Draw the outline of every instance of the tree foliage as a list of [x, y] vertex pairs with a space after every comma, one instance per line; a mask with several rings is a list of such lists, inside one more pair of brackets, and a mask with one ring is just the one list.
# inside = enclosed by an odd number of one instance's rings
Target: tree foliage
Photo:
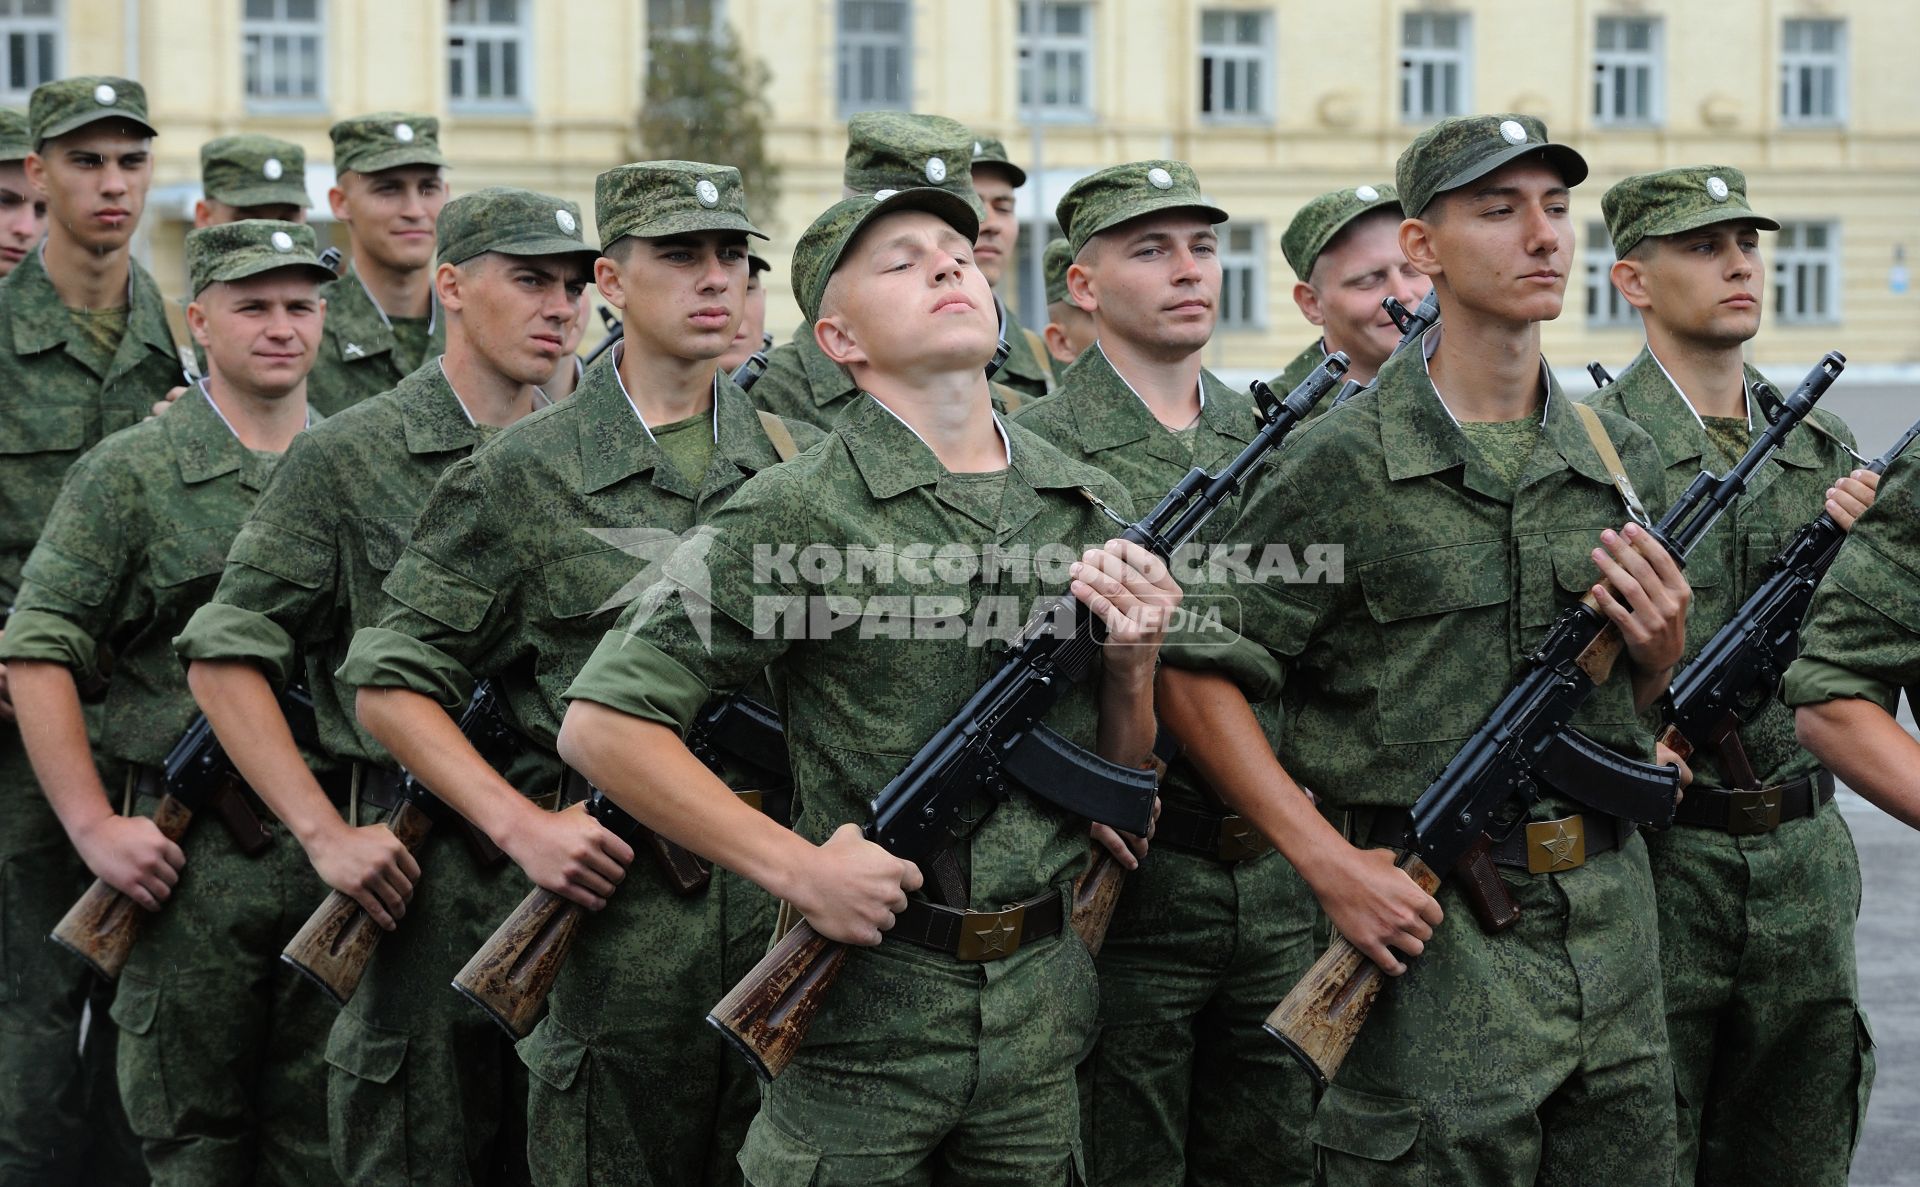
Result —
[[643, 106], [637, 131], [644, 152], [649, 159], [682, 159], [732, 165], [742, 172], [751, 214], [764, 227], [778, 207], [780, 168], [769, 156], [765, 141], [772, 110], [766, 96], [770, 73], [763, 61], [745, 50], [727, 27], [710, 25], [691, 31], [684, 29], [652, 36]]

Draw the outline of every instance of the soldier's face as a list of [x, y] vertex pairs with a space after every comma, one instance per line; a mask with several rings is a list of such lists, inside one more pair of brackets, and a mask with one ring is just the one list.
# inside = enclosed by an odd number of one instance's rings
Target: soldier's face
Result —
[[[1453, 305], [1473, 309], [1497, 320], [1517, 324], [1553, 320], [1562, 309], [1573, 242], [1569, 189], [1554, 168], [1536, 159], [1523, 159], [1433, 200], [1439, 217], [1410, 220], [1401, 227], [1401, 244], [1409, 259], [1444, 288]], [[1427, 242], [1417, 241], [1415, 223]]]
[[1136, 218], [1099, 234], [1069, 270], [1069, 289], [1078, 304], [1093, 315], [1100, 338], [1110, 335], [1167, 360], [1183, 359], [1206, 344], [1214, 328], [1222, 279], [1216, 231], [1201, 215], [1176, 210]]
[[692, 361], [716, 360], [728, 351], [743, 316], [748, 278], [748, 252], [745, 234], [728, 231], [704, 231], [682, 235], [634, 239], [619, 260], [603, 256], [596, 264], [596, 279], [603, 295], [622, 312], [628, 349], [642, 349], [658, 355]]
[[285, 397], [301, 385], [312, 368], [322, 331], [324, 308], [317, 281], [303, 271], [282, 269], [237, 281], [211, 283], [188, 307], [188, 325], [195, 339], [206, 351], [212, 374], [252, 395], [269, 399]]
[[250, 219], [266, 219], [303, 224], [307, 223], [307, 211], [304, 206], [288, 203], [264, 204], [238, 207], [216, 199], [204, 198], [196, 203], [194, 224], [196, 228], [225, 224]]
[[1294, 297], [1307, 321], [1323, 328], [1328, 351], [1345, 351], [1355, 363], [1375, 371], [1396, 346], [1400, 332], [1381, 304], [1390, 295], [1411, 310], [1428, 293], [1432, 282], [1408, 262], [1399, 245], [1398, 231], [1401, 218], [1391, 210], [1363, 216], [1343, 230], [1315, 261], [1310, 282], [1295, 286]]
[[754, 274], [748, 279], [742, 316], [727, 352], [718, 359], [719, 367], [730, 371], [739, 367], [753, 353], [761, 348], [766, 320], [767, 292], [760, 275]]
[[864, 365], [898, 379], [985, 368], [998, 341], [998, 316], [990, 286], [972, 260], [973, 244], [940, 217], [919, 210], [887, 214], [868, 225], [841, 259], [832, 277], [815, 334], [827, 356], [847, 366]]
[[1724, 223], [1647, 241], [1646, 250], [1633, 252], [1634, 259], [1615, 264], [1614, 275], [1620, 277], [1624, 265], [1637, 273], [1638, 285], [1623, 288], [1630, 302], [1641, 308], [1647, 320], [1682, 338], [1712, 346], [1735, 346], [1756, 336], [1762, 320], [1763, 263], [1757, 227], [1750, 223]]
[[26, 160], [27, 179], [47, 196], [51, 223], [84, 248], [94, 251], [113, 251], [126, 247], [138, 224], [152, 179], [151, 139], [131, 124], [105, 119], [49, 141]]
[[1000, 284], [1008, 258], [1016, 248], [1019, 234], [1014, 187], [1002, 169], [989, 167], [973, 170], [974, 187], [985, 208], [975, 249], [975, 263], [990, 285], [996, 287]]
[[583, 293], [590, 273], [583, 257], [527, 256], [486, 253], [459, 266], [442, 264], [435, 279], [442, 304], [458, 320], [450, 322], [472, 350], [497, 372], [519, 384], [542, 384], [552, 376], [559, 361], [579, 340], [572, 332], [581, 315]]
[[14, 161], [0, 164], [0, 277], [7, 275], [39, 244], [45, 233], [48, 221], [48, 206], [45, 197], [27, 181], [23, 162]]
[[436, 221], [450, 194], [439, 168], [426, 165], [407, 165], [367, 174], [352, 172], [341, 174], [336, 215], [351, 228], [356, 257], [364, 254], [384, 266], [399, 272], [429, 267], [434, 257]]

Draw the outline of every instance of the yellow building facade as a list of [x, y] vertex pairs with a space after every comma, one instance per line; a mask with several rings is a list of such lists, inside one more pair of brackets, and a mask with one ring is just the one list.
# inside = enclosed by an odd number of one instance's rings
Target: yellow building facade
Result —
[[[799, 318], [784, 288], [786, 244], [837, 193], [846, 115], [873, 106], [940, 112], [1003, 139], [1034, 176], [1020, 197], [1027, 240], [1045, 231], [1054, 201], [1074, 179], [1106, 164], [1154, 155], [1186, 159], [1233, 218], [1222, 237], [1229, 289], [1209, 363], [1228, 371], [1274, 372], [1312, 335], [1295, 310], [1279, 237], [1296, 208], [1322, 190], [1391, 178], [1394, 158], [1417, 129], [1448, 111], [1529, 111], [1588, 157], [1594, 175], [1574, 192], [1578, 251], [1564, 315], [1545, 330], [1549, 357], [1570, 368], [1596, 357], [1617, 370], [1639, 345], [1639, 329], [1606, 288], [1599, 195], [1628, 172], [1709, 161], [1745, 169], [1755, 206], [1788, 225], [1765, 243], [1774, 289], [1754, 359], [1789, 371], [1836, 347], [1862, 365], [1920, 365], [1920, 299], [1909, 284], [1907, 254], [1920, 243], [1920, 92], [1908, 60], [1920, 37], [1920, 5], [1904, 0], [1308, 0], [674, 0], [0, 0], [0, 101], [18, 103], [43, 73], [128, 73], [146, 83], [158, 127], [156, 198], [142, 244], [165, 288], [182, 288], [179, 240], [197, 190], [197, 148], [205, 138], [245, 129], [279, 134], [305, 145], [318, 217], [331, 176], [326, 126], [343, 115], [396, 107], [439, 115], [456, 191], [492, 184], [532, 185], [590, 205], [595, 174], [647, 152], [634, 133], [652, 29], [724, 21], [770, 66], [770, 153], [785, 169], [780, 209], [756, 212], [774, 237], [773, 329], [784, 334]], [[1017, 306], [1032, 302], [1025, 262], [1007, 291]]]

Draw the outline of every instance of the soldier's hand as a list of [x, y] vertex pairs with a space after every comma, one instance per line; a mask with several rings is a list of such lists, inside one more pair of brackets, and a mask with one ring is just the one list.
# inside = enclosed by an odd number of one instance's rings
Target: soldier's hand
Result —
[[74, 837], [75, 846], [84, 863], [95, 875], [149, 911], [156, 911], [169, 897], [186, 859], [180, 847], [166, 836], [150, 818], [108, 814]]
[[148, 419], [160, 416], [170, 409], [174, 404], [188, 389], [182, 385], [171, 389], [158, 401], [152, 405]]
[[1409, 957], [1419, 956], [1444, 915], [1438, 902], [1395, 865], [1395, 854], [1385, 849], [1362, 850], [1350, 847], [1346, 855], [1329, 864], [1313, 888], [1336, 930], [1389, 975], [1399, 976], [1407, 967], [1394, 951]]
[[1104, 621], [1108, 630], [1103, 659], [1109, 670], [1129, 669], [1150, 675], [1160, 647], [1184, 594], [1164, 562], [1148, 550], [1130, 541], [1110, 539], [1103, 548], [1087, 550], [1071, 569], [1071, 593]]
[[328, 886], [354, 899], [382, 929], [393, 931], [404, 914], [420, 869], [416, 859], [384, 823], [353, 828], [341, 822], [340, 827], [322, 836], [308, 852], [317, 873]]
[[787, 897], [815, 930], [828, 939], [859, 945], [876, 945], [908, 905], [908, 892], [920, 888], [923, 878], [916, 864], [895, 857], [863, 837], [859, 826], [850, 823], [843, 825], [814, 851], [815, 859]]
[[1826, 492], [1825, 509], [1842, 529], [1849, 532], [1857, 519], [1873, 503], [1881, 476], [1863, 467], [1840, 479]]
[[584, 801], [559, 812], [538, 811], [510, 836], [501, 839], [501, 848], [512, 858], [535, 884], [593, 911], [602, 908], [634, 858], [633, 848], [588, 814]]
[[1689, 786], [1693, 779], [1693, 773], [1689, 763], [1676, 752], [1668, 748], [1664, 742], [1656, 742], [1655, 765], [1674, 765], [1678, 771], [1678, 788], [1676, 796], [1676, 804], [1683, 798], [1685, 788]]
[[[11, 722], [17, 719], [11, 699], [10, 689], [7, 678], [7, 669], [5, 663], [0, 663], [0, 722]], [[0, 638], [4, 638], [4, 631], [0, 631]]]
[[1123, 868], [1130, 871], [1137, 869], [1141, 860], [1148, 854], [1150, 841], [1161, 809], [1161, 800], [1155, 796], [1149, 828], [1144, 836], [1121, 832], [1105, 824], [1095, 823], [1090, 826], [1090, 834], [1093, 840], [1106, 849]]
[[1691, 598], [1690, 584], [1670, 553], [1645, 528], [1631, 522], [1618, 531], [1610, 530], [1601, 533], [1602, 548], [1593, 549], [1592, 556], [1605, 581], [1592, 589], [1598, 610], [1618, 627], [1628, 655], [1643, 672], [1662, 672], [1679, 662], [1685, 645], [1686, 614]]

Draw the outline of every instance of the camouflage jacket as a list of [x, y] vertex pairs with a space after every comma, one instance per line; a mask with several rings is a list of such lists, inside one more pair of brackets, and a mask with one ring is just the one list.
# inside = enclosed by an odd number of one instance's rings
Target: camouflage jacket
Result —
[[173, 634], [214, 591], [231, 542], [281, 457], [247, 450], [201, 391], [188, 391], [167, 415], [116, 433], [85, 454], [72, 468], [24, 570], [23, 585], [0, 651], [0, 657], [51, 661], [69, 666], [83, 682], [108, 673], [99, 748], [110, 761], [158, 765], [198, 712], [170, 643]]
[[[768, 367], [750, 389], [753, 405], [790, 421], [799, 421], [829, 430], [862, 393], [846, 370], [826, 356], [815, 340], [811, 325], [801, 325], [788, 343], [780, 344], [768, 353]], [[996, 381], [992, 391], [995, 409], [1005, 415], [1024, 406], [1029, 397]], [[1009, 326], [1010, 343], [1019, 336], [1016, 326]]]
[[996, 382], [1015, 391], [1026, 401], [1038, 400], [1054, 391], [1056, 379], [1050, 356], [1035, 334], [1024, 327], [1009, 307], [1007, 311], [1009, 355], [1000, 372], [994, 377]]
[[[1327, 356], [1325, 338], [1321, 337], [1301, 351], [1269, 384], [1275, 393], [1283, 397], [1305, 380]], [[1314, 414], [1318, 415], [1330, 407], [1332, 392], [1315, 407]]]
[[[1852, 433], [1836, 417], [1816, 408], [1811, 423], [1798, 429], [1689, 557], [1686, 573], [1694, 595], [1688, 612], [1686, 662], [1722, 627], [1759, 583], [1768, 560], [1800, 527], [1822, 513], [1826, 489], [1855, 465], [1838, 441], [1853, 445]], [[1679, 493], [1705, 467], [1721, 473], [1734, 461], [1711, 442], [1702, 423], [1651, 353], [1645, 348], [1608, 388], [1586, 397], [1585, 403], [1633, 421], [1653, 439], [1666, 467], [1668, 491]], [[1764, 786], [1786, 781], [1817, 770], [1817, 761], [1796, 743], [1791, 712], [1775, 702], [1740, 731], [1741, 743]], [[1718, 761], [1703, 752], [1691, 762], [1697, 785], [1714, 789], [1728, 785]], [[1763, 428], [1767, 425], [1749, 396], [1750, 424]], [[1748, 387], [1762, 376], [1748, 368]]]
[[423, 358], [405, 358], [388, 320], [351, 267], [342, 277], [324, 286], [321, 293], [327, 303], [323, 337], [309, 382], [309, 403], [328, 416], [395, 387], [406, 376], [442, 353], [445, 347], [445, 323], [436, 299], [433, 303], [429, 341]]
[[107, 435], [145, 419], [154, 402], [183, 379], [162, 296], [153, 280], [137, 261], [132, 262], [127, 330], [105, 376], [94, 373], [68, 345], [77, 332], [46, 271], [41, 251], [32, 251], [0, 284], [0, 613], [17, 597], [21, 569], [60, 490], [62, 477], [77, 458]]

